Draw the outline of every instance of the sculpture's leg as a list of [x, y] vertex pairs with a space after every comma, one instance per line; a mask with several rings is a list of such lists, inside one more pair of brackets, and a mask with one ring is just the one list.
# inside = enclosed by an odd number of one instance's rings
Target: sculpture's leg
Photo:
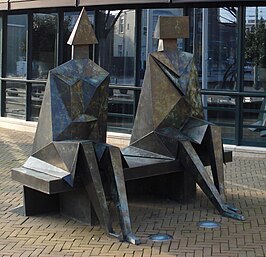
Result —
[[225, 199], [224, 192], [224, 179], [223, 158], [223, 148], [221, 136], [221, 131], [220, 127], [212, 125], [210, 125], [205, 136], [205, 140], [208, 148], [208, 151], [210, 162], [212, 172], [214, 183], [222, 198]]
[[112, 196], [118, 211], [119, 219], [122, 232], [122, 240], [134, 244], [140, 244], [140, 240], [134, 235], [131, 228], [131, 224], [128, 205], [125, 183], [122, 164], [121, 155], [119, 148], [111, 146], [108, 147], [110, 158], [110, 162], [109, 164], [112, 169], [109, 169], [109, 174], [111, 182], [111, 187], [112, 185], [111, 192]]
[[182, 164], [187, 170], [192, 171], [198, 184], [209, 199], [213, 203], [216, 208], [222, 215], [239, 220], [244, 220], [243, 216], [230, 209], [223, 201], [219, 193], [207, 172], [199, 157], [193, 147], [190, 141], [180, 141], [183, 148], [180, 154], [180, 159]]
[[81, 152], [80, 161], [80, 172], [82, 181], [91, 201], [101, 225], [105, 230], [108, 234], [116, 236], [115, 235], [112, 228], [109, 212], [103, 187], [99, 170], [97, 160], [95, 153], [93, 144], [90, 142], [82, 143], [82, 148], [83, 152]]

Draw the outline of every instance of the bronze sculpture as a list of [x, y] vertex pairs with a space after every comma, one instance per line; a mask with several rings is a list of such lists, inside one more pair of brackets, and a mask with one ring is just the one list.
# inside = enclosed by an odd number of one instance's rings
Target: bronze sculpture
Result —
[[[68, 41], [72, 46], [72, 60], [50, 71], [33, 147], [33, 153], [22, 167], [13, 169], [12, 178], [24, 184], [24, 209], [26, 216], [51, 210], [57, 210], [74, 218], [86, 222], [90, 217], [90, 201], [102, 226], [108, 234], [137, 245], [141, 242], [132, 232], [125, 185], [125, 179], [154, 176], [165, 174], [181, 165], [185, 173], [191, 171], [202, 189], [222, 215], [241, 220], [243, 216], [224, 203], [223, 198], [224, 191], [223, 182], [223, 160], [222, 145], [219, 128], [203, 120], [203, 111], [195, 66], [191, 54], [182, 52], [176, 50], [176, 37], [184, 34], [182, 27], [186, 27], [187, 21], [185, 17], [160, 17], [156, 33], [162, 40], [158, 52], [151, 53], [148, 60], [144, 81], [130, 146], [122, 150], [123, 156], [118, 148], [105, 143], [109, 76], [107, 72], [88, 59], [88, 45], [98, 43], [87, 17], [84, 8]], [[117, 209], [122, 235], [120, 236], [113, 231], [107, 200], [109, 194]], [[214, 184], [208, 175], [198, 154], [207, 149], [213, 173]]]
[[[194, 63], [192, 54], [177, 50], [177, 38], [188, 37], [188, 17], [159, 17], [154, 35], [160, 40], [159, 43], [158, 51], [150, 54], [147, 63], [146, 70], [137, 112], [132, 133], [130, 147], [123, 150], [124, 154], [130, 156], [138, 155], [141, 156], [144, 150], [150, 153], [157, 154], [159, 158], [168, 158], [179, 159], [181, 163], [187, 172], [192, 171], [197, 183], [217, 209], [222, 215], [241, 220], [245, 219], [236, 209], [224, 203], [223, 149], [220, 130], [218, 127], [204, 120], [203, 110], [200, 91], [198, 83], [198, 74]], [[210, 178], [199, 156], [199, 152], [205, 152], [209, 155], [213, 178], [213, 182]]]
[[[74, 204], [79, 196], [91, 201], [94, 210], [102, 226], [107, 234], [117, 237], [121, 240], [136, 244], [141, 242], [132, 234], [122, 164], [123, 158], [118, 148], [105, 144], [106, 136], [109, 74], [88, 58], [89, 44], [96, 44], [97, 40], [84, 8], [83, 9], [69, 39], [68, 44], [72, 45], [72, 59], [50, 71], [48, 79], [33, 146], [33, 152], [24, 165], [18, 169], [13, 169], [13, 178], [24, 183], [24, 206], [26, 214], [42, 212], [44, 208], [37, 203], [43, 200], [35, 191], [45, 191], [40, 184], [48, 182], [41, 180], [40, 176], [47, 176], [49, 181], [48, 187], [52, 185], [53, 178], [59, 178], [58, 184], [55, 188], [56, 193], [60, 192], [59, 182], [64, 181], [64, 191], [67, 183], [70, 188], [84, 187], [82, 194], [76, 196], [73, 192], [71, 197], [61, 194], [58, 205], [70, 205], [64, 208], [73, 215], [76, 207]], [[122, 234], [118, 235], [113, 230], [104, 187], [102, 180], [102, 175], [108, 180], [110, 195], [117, 208]], [[77, 212], [82, 212], [85, 206], [78, 206]], [[20, 178], [21, 174], [28, 177], [26, 179]], [[30, 180], [39, 177], [35, 182]], [[51, 188], [46, 193], [51, 194]], [[30, 202], [35, 200], [35, 205]], [[103, 170], [103, 175], [99, 170]]]

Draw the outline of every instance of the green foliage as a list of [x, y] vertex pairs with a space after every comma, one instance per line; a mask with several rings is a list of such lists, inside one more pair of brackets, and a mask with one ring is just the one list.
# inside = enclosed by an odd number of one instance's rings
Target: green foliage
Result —
[[245, 54], [245, 59], [252, 62], [256, 65], [258, 65], [262, 67], [266, 67], [266, 27], [264, 19], [263, 18], [257, 23], [256, 27], [254, 24], [251, 28], [251, 29], [246, 31], [246, 35]]

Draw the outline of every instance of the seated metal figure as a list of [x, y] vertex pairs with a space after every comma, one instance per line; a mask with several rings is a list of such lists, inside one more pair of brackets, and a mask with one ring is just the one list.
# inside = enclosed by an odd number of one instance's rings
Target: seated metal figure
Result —
[[[223, 149], [220, 128], [204, 120], [204, 115], [200, 91], [198, 83], [198, 74], [194, 63], [192, 54], [177, 50], [177, 38], [184, 38], [188, 37], [188, 17], [159, 17], [154, 36], [160, 39], [159, 44], [158, 51], [150, 54], [147, 61], [146, 70], [140, 98], [132, 134], [130, 146], [123, 150], [124, 156], [149, 156], [152, 158], [168, 158], [179, 159], [186, 172], [192, 172], [198, 184], [220, 213], [225, 216], [236, 219], [243, 220], [244, 218], [235, 208], [231, 207], [224, 203], [224, 183], [223, 160]], [[213, 181], [209, 176], [199, 156], [200, 152], [205, 152], [209, 156], [213, 177]]]
[[[78, 218], [85, 207], [85, 203], [90, 201], [102, 226], [108, 234], [119, 237], [123, 240], [136, 244], [141, 242], [132, 234], [125, 185], [122, 164], [122, 157], [119, 148], [105, 144], [106, 136], [109, 74], [88, 58], [89, 44], [96, 44], [97, 40], [84, 8], [67, 43], [72, 45], [72, 60], [50, 71], [48, 79], [33, 146], [33, 153], [22, 167], [12, 171], [12, 178], [24, 184], [24, 212], [28, 215], [44, 212], [52, 205], [52, 198], [48, 198], [48, 202], [45, 206], [45, 196], [37, 191], [47, 194], [57, 194], [61, 192], [70, 191], [71, 195], [61, 193], [59, 202], [61, 213], [65, 211]], [[109, 210], [107, 205], [106, 196], [99, 168], [104, 168], [104, 174], [110, 186], [109, 191], [117, 209], [122, 232], [122, 236], [115, 234], [112, 228]], [[81, 186], [85, 189], [85, 201], [79, 205], [79, 196], [84, 197], [84, 193], [77, 195], [73, 194], [72, 188]]]

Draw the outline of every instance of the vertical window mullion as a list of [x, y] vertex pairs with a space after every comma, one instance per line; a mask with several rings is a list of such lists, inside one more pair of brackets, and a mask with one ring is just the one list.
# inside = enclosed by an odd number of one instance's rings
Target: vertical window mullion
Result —
[[[31, 79], [32, 77], [32, 37], [33, 19], [33, 14], [30, 12], [28, 15], [28, 20], [27, 37], [27, 46], [26, 50], [27, 62], [27, 79]], [[31, 99], [32, 91], [32, 87], [30, 83], [27, 83], [26, 86], [26, 121], [32, 120], [31, 119], [31, 103], [32, 103]]]
[[[238, 10], [238, 18], [237, 16], [238, 22], [237, 21], [238, 27], [238, 37], [237, 62], [237, 91], [242, 93], [243, 89], [243, 85], [244, 73], [243, 69], [244, 63], [244, 55], [243, 57], [244, 50], [245, 26], [245, 22], [244, 7], [240, 6]], [[236, 114], [236, 126], [235, 137], [236, 145], [238, 145], [241, 143], [243, 132], [243, 97], [239, 94], [236, 98], [236, 110], [238, 110]]]
[[[1, 64], [1, 77], [3, 77], [7, 74], [6, 73], [7, 53], [7, 15], [3, 14], [2, 17], [1, 39], [2, 48], [1, 49], [2, 52], [1, 57], [2, 57]], [[1, 99], [0, 112], [2, 118], [5, 114], [6, 110], [6, 83], [5, 81], [1, 81]]]

